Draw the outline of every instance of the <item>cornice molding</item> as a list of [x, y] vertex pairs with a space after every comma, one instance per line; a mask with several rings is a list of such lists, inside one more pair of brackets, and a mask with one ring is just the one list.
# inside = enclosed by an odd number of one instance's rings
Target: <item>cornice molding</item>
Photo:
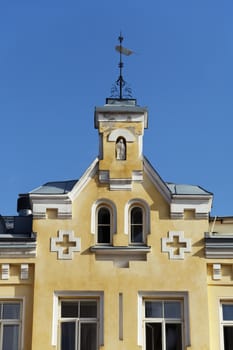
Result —
[[145, 129], [146, 128], [148, 127], [148, 112], [146, 108], [142, 107], [115, 105], [115, 106], [110, 105], [112, 106], [105, 105], [107, 106], [100, 107], [96, 107], [95, 110], [94, 122], [95, 128], [98, 128], [100, 122], [107, 122], [111, 121], [124, 122], [139, 122], [143, 123]]
[[56, 209], [57, 211], [57, 218], [60, 219], [68, 219], [72, 218], [72, 202], [68, 194], [60, 195], [42, 195], [30, 194], [30, 197], [32, 205], [33, 218], [36, 219], [46, 219], [47, 215], [46, 214], [47, 209]]
[[207, 232], [206, 234], [205, 232], [205, 254], [206, 258], [231, 259], [233, 258], [233, 234], [223, 235], [224, 234], [212, 233]]
[[26, 242], [18, 242], [9, 240], [4, 242], [0, 241], [0, 258], [32, 258], [36, 257], [36, 249], [37, 245], [36, 241]]
[[140, 171], [132, 171], [132, 177], [130, 178], [110, 178], [109, 175], [109, 171], [107, 170], [101, 170], [100, 169], [98, 178], [100, 183], [104, 183], [109, 185], [109, 189], [112, 191], [117, 191], [121, 190], [126, 191], [131, 191], [132, 189], [133, 182], [142, 182], [143, 180], [143, 171], [139, 170]]

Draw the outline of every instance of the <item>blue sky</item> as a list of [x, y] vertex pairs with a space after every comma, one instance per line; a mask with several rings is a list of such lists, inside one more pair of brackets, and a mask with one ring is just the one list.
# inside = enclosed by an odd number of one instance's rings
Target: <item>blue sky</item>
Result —
[[110, 92], [113, 83], [118, 77], [118, 56], [114, 49], [119, 33], [123, 33], [125, 46], [135, 51], [134, 55], [124, 58], [124, 78], [130, 85], [139, 105], [149, 107], [149, 127], [144, 136], [144, 153], [165, 181], [180, 183], [197, 184], [214, 193], [214, 202], [212, 214], [220, 216], [233, 215], [233, 166], [232, 161], [233, 139], [233, 4], [232, 0], [139, 0], [62, 1], [58, 0], [22, 1], [2, 0], [0, 4], [0, 117], [1, 125], [0, 147], [1, 151], [0, 192], [0, 214], [5, 215], [16, 215], [17, 194], [27, 192], [48, 181], [78, 179], [98, 154], [98, 134], [93, 125], [94, 107], [103, 105]]

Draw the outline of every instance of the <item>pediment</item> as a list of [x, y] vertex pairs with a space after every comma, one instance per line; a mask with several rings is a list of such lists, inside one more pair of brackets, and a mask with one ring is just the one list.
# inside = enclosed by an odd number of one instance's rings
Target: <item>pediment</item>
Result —
[[[155, 187], [169, 205], [170, 207], [170, 217], [173, 219], [180, 219], [184, 218], [185, 210], [193, 210], [195, 214], [196, 219], [207, 219], [211, 209], [213, 194], [207, 191], [198, 186], [186, 185], [176, 185], [164, 182], [160, 176], [147, 159], [146, 157], [143, 157], [143, 170], [139, 176], [133, 176], [132, 181], [144, 183], [144, 174], [146, 174], [154, 187]], [[79, 180], [75, 183], [70, 192], [56, 194], [40, 193], [33, 192], [29, 194], [32, 205], [33, 214], [35, 218], [46, 218], [46, 209], [53, 209], [57, 210], [57, 218], [72, 218], [72, 203], [99, 171], [99, 159], [96, 158]], [[119, 185], [116, 178], [116, 181], [109, 182], [109, 190], [123, 190], [132, 191], [133, 189], [132, 184], [128, 185], [124, 183]], [[108, 183], [107, 170], [105, 177], [100, 171], [100, 184]]]

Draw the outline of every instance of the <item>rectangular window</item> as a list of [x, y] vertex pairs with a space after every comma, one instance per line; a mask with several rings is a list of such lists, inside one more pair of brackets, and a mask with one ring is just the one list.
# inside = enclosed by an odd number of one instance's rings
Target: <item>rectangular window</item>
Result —
[[98, 340], [99, 318], [99, 309], [98, 300], [94, 299], [77, 299], [73, 300], [60, 300], [60, 350], [98, 350]]
[[18, 301], [0, 301], [0, 350], [20, 350], [21, 332], [21, 303]]
[[183, 305], [182, 301], [178, 300], [146, 300], [145, 298], [144, 305], [145, 343], [145, 350], [183, 350]]
[[223, 349], [226, 350], [232, 350], [233, 348], [233, 302], [222, 302], [221, 307], [221, 323], [223, 342]]
[[179, 292], [169, 291], [138, 291], [138, 345], [142, 347], [145, 350], [183, 350], [190, 346], [191, 346], [190, 339], [189, 303], [189, 293], [180, 291]]

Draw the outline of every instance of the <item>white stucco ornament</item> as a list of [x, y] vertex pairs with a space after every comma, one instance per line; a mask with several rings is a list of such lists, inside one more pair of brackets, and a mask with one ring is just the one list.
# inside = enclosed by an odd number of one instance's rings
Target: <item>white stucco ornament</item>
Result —
[[167, 238], [162, 238], [162, 252], [167, 253], [169, 254], [169, 258], [172, 259], [177, 260], [181, 259], [180, 260], [184, 259], [184, 253], [190, 253], [191, 251], [191, 239], [189, 238], [185, 238], [184, 236], [184, 232], [180, 231], [169, 231], [168, 236]]
[[58, 259], [71, 260], [73, 259], [73, 253], [76, 252], [80, 252], [81, 248], [81, 242], [80, 238], [78, 238], [74, 237], [74, 233], [73, 231], [59, 230], [58, 233], [58, 237], [55, 237], [51, 238], [51, 249], [50, 247], [51, 252], [57, 252]]

